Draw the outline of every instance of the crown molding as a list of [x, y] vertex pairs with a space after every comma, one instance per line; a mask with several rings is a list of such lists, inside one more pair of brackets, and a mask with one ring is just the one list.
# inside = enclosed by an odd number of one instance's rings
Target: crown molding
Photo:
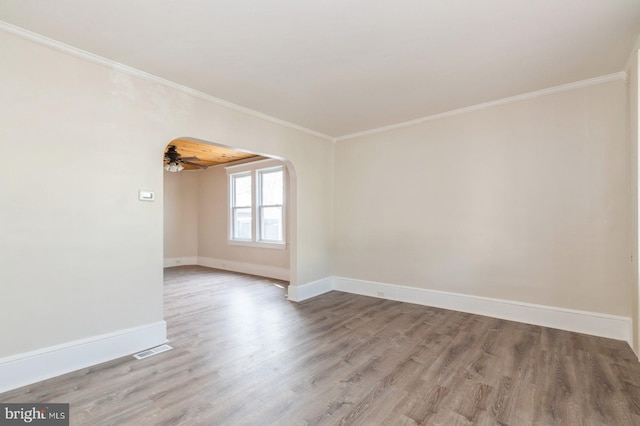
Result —
[[627, 80], [627, 75], [625, 71], [615, 73], [606, 75], [557, 86], [488, 102], [427, 116], [412, 120], [372, 129], [341, 136], [335, 138], [336, 142], [370, 135], [419, 124], [425, 122], [475, 111], [506, 104], [534, 98], [565, 91], [599, 84], [612, 81], [621, 80]]
[[0, 20], [0, 30], [4, 31], [73, 56], [143, 79], [164, 85], [190, 95], [226, 108], [250, 115], [263, 120], [296, 130], [330, 141], [335, 142], [335, 138], [331, 136], [304, 127], [242, 106], [174, 82], [89, 52], [5, 22]]

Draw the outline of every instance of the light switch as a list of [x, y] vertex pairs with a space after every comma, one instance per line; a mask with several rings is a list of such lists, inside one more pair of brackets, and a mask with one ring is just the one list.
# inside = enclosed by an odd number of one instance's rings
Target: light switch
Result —
[[146, 191], [140, 190], [139, 193], [139, 200], [144, 201], [155, 201], [154, 192], [150, 191]]

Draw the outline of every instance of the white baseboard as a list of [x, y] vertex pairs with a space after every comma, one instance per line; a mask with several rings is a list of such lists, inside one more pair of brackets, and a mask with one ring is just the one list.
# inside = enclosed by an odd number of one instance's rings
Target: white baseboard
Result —
[[288, 300], [298, 302], [300, 302], [311, 298], [330, 291], [333, 289], [333, 281], [331, 277], [328, 277], [320, 280], [296, 286], [290, 285], [288, 288]]
[[166, 321], [159, 322], [87, 338], [12, 356], [0, 358], [0, 393], [4, 392], [64, 374], [138, 352], [167, 342], [166, 335]]
[[267, 277], [287, 281], [290, 279], [289, 269], [280, 267], [243, 262], [234, 261], [205, 257], [197, 257], [197, 264], [202, 266], [219, 269]]
[[197, 255], [192, 257], [187, 257], [165, 258], [164, 261], [164, 268], [171, 267], [189, 265], [198, 265], [198, 259]]
[[340, 277], [329, 277], [318, 281], [297, 286], [289, 286], [289, 300], [299, 302], [333, 290], [362, 295], [453, 310], [509, 320], [625, 341], [632, 346], [632, 318], [592, 312], [492, 298], [411, 287]]
[[631, 318], [598, 313], [541, 305], [432, 290], [375, 282], [339, 277], [333, 277], [332, 289], [345, 292], [453, 310], [509, 320], [625, 341], [631, 345], [632, 329]]

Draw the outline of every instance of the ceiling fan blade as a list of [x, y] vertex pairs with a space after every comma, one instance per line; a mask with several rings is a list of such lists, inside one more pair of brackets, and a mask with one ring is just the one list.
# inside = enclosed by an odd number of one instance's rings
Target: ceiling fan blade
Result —
[[199, 161], [201, 160], [197, 157], [181, 157], [179, 158], [183, 161]]

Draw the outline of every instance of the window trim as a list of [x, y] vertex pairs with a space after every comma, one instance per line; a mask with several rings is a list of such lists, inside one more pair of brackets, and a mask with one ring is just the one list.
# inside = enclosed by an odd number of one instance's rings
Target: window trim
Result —
[[[272, 244], [282, 244], [286, 242], [285, 225], [285, 209], [286, 177], [284, 167], [283, 165], [257, 169], [255, 171], [256, 178], [255, 189], [256, 194], [255, 201], [256, 221], [255, 219], [256, 230], [256, 234], [255, 238], [256, 242]], [[282, 240], [270, 240], [262, 238], [263, 232], [262, 226], [263, 218], [263, 208], [280, 207], [281, 211]], [[263, 203], [263, 193], [262, 188], [263, 180], [263, 176], [268, 173], [273, 173], [275, 172], [282, 172], [282, 203], [278, 204], [268, 205]]]
[[[287, 204], [288, 178], [287, 169], [284, 164], [280, 161], [272, 159], [268, 159], [225, 167], [227, 174], [227, 190], [228, 194], [227, 205], [227, 245], [254, 247], [273, 249], [287, 249]], [[261, 200], [258, 188], [261, 183], [259, 180], [261, 172], [276, 169], [282, 170], [283, 176], [282, 233], [283, 241], [260, 240], [260, 217], [258, 212], [263, 206], [259, 204]], [[252, 203], [251, 207], [252, 217], [251, 223], [252, 235], [252, 240], [234, 239], [233, 234], [234, 229], [232, 199], [234, 195], [232, 191], [232, 176], [240, 174], [250, 174], [252, 178]]]
[[[228, 202], [229, 210], [229, 239], [234, 241], [245, 242], [249, 242], [253, 241], [254, 231], [254, 223], [253, 213], [254, 207], [253, 203], [254, 199], [253, 189], [254, 189], [253, 175], [250, 170], [245, 172], [240, 172], [228, 175], [229, 177], [229, 204]], [[252, 215], [250, 233], [251, 235], [250, 239], [237, 238], [233, 237], [236, 233], [236, 228], [234, 218], [236, 209], [246, 209], [248, 208], [251, 210]], [[247, 177], [247, 176], [251, 178], [251, 194], [250, 196], [251, 204], [246, 206], [236, 206], [236, 199], [235, 183], [237, 178]]]

